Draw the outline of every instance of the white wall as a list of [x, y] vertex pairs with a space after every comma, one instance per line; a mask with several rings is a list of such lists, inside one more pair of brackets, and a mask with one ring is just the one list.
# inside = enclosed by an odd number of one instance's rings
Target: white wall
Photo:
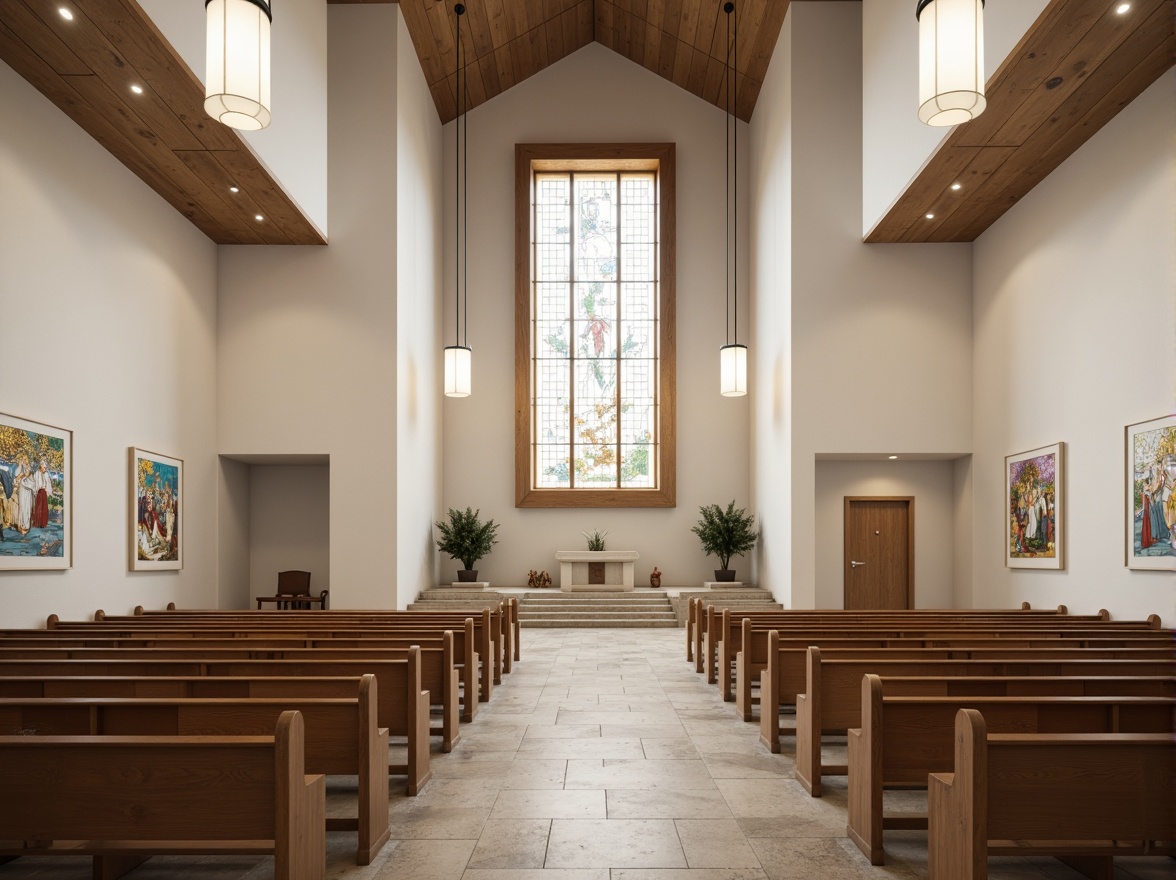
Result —
[[217, 559], [218, 575], [216, 607], [223, 609], [247, 609], [255, 607], [250, 587], [250, 465], [223, 457], [218, 457], [217, 529], [218, 533]]
[[[908, 0], [863, 0], [860, 4], [863, 19], [862, 114], [864, 130], [864, 185], [862, 193], [862, 234], [868, 232], [881, 218], [951, 129], [925, 125], [917, 120], [919, 47], [915, 3]], [[985, 75], [989, 80], [1046, 6], [1047, 0], [991, 0], [984, 9]]]
[[311, 571], [310, 591], [316, 595], [330, 587], [330, 555], [329, 532], [330, 469], [328, 465], [255, 465], [249, 467], [249, 600], [246, 607], [255, 607], [252, 597], [274, 595], [277, 587], [277, 572], [285, 570]]
[[396, 228], [397, 282], [397, 574], [398, 607], [404, 607], [435, 582], [435, 553], [432, 524], [441, 502], [441, 452], [440, 335], [442, 127], [400, 10], [397, 5], [397, 224]]
[[397, 297], [396, 233], [397, 9], [392, 5], [368, 4], [330, 7], [330, 134], [331, 244], [327, 247], [222, 247], [218, 283], [218, 452], [229, 455], [270, 454], [327, 454], [331, 463], [330, 526], [332, 605], [340, 608], [391, 607], [395, 604], [396, 542]]
[[[1079, 614], [1107, 607], [1115, 618], [1136, 618], [1158, 612], [1169, 626], [1176, 618], [1176, 586], [1172, 573], [1128, 571], [1124, 566], [1124, 426], [1173, 412], [1173, 377], [1176, 373], [1176, 257], [1171, 240], [1176, 221], [1174, 129], [1171, 100], [1176, 74], [1170, 70], [999, 220], [975, 242], [975, 455], [974, 592], [976, 605], [1003, 605], [1023, 599], [1041, 607], [1064, 603]], [[1064, 571], [1009, 570], [1003, 567], [1003, 456], [1059, 441], [1067, 443], [1067, 555]]]
[[[328, 96], [327, 81], [327, 4], [319, 0], [280, 0], [272, 4], [274, 16], [271, 31], [271, 124], [262, 131], [241, 133], [279, 182], [321, 231], [328, 232], [327, 187]], [[204, 3], [175, 0], [141, 0], [141, 6], [199, 79], [205, 81], [206, 51]]]
[[750, 355], [752, 499], [761, 535], [755, 554], [758, 585], [772, 589], [778, 601], [789, 602], [792, 547], [791, 461], [792, 429], [792, 209], [792, 13], [794, 5], [789, 10], [757, 102], [757, 109], [750, 126], [749, 166], [752, 317], [753, 336]]
[[[208, 607], [216, 602], [216, 471], [214, 465], [214, 352], [216, 248], [202, 234], [8, 66], [0, 62], [0, 309], [5, 321], [0, 350], [5, 367], [0, 411], [73, 430], [73, 569], [49, 572], [0, 572], [0, 627], [42, 626], [49, 612], [73, 619], [89, 618], [98, 607], [112, 613], [128, 613], [136, 604], [161, 608], [170, 600], [187, 607]], [[135, 573], [128, 572], [128, 450], [133, 445], [185, 459], [184, 510], [185, 569], [177, 572]]]
[[[815, 600], [814, 470], [816, 453], [963, 454], [971, 450], [971, 247], [965, 244], [863, 245], [858, 222], [862, 190], [861, 19], [859, 2], [798, 3], [792, 11], [791, 64], [805, 75], [794, 77], [792, 91], [792, 303], [793, 389], [791, 605], [811, 608]], [[778, 50], [773, 63], [787, 63], [790, 54]], [[827, 112], [832, 105], [845, 110], [839, 114]]]
[[[444, 401], [444, 507], [477, 508], [501, 524], [498, 547], [479, 566], [481, 576], [501, 585], [524, 585], [528, 569], [555, 571], [555, 551], [585, 547], [582, 530], [610, 529], [607, 548], [639, 551], [638, 580], [643, 583], [655, 564], [663, 571], [665, 585], [696, 584], [713, 576], [714, 561], [705, 559], [691, 530], [702, 504], [736, 501], [738, 507], [749, 504], [748, 400], [720, 396], [718, 350], [723, 343], [723, 212], [724, 113], [600, 45], [592, 43], [469, 113], [469, 258], [470, 264], [469, 337], [473, 352], [473, 395]], [[677, 143], [677, 508], [644, 510], [572, 510], [514, 508], [514, 237], [514, 144], [533, 142], [643, 142], [673, 141]], [[453, 324], [453, 124], [446, 126], [445, 258], [443, 344], [450, 344]], [[437, 554], [440, 580], [449, 582], [458, 566]], [[740, 198], [741, 230], [747, 230], [747, 191]], [[741, 168], [746, 170], [746, 125], [741, 127]], [[743, 293], [740, 309], [746, 321], [748, 301]], [[744, 578], [752, 562], [738, 560]], [[739, 278], [748, 279], [745, 261]]]
[[954, 531], [953, 461], [817, 461], [815, 471], [816, 584], [815, 603], [817, 608], [844, 608], [844, 497], [849, 496], [914, 496], [915, 526], [915, 608], [953, 608]]

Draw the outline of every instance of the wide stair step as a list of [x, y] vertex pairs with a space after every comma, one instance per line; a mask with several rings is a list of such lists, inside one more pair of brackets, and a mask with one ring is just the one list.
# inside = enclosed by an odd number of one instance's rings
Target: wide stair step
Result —
[[526, 592], [520, 597], [519, 612], [520, 627], [622, 628], [673, 628], [678, 626], [677, 616], [669, 597], [664, 593], [649, 591], [619, 593], [615, 592], [587, 592], [565, 593], [554, 591]]

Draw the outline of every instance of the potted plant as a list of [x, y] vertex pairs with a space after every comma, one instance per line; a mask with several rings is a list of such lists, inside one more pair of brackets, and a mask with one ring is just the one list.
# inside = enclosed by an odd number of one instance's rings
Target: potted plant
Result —
[[492, 519], [484, 523], [479, 520], [480, 509], [475, 511], [467, 507], [464, 511], [448, 509], [449, 523], [438, 522], [434, 523], [442, 537], [436, 542], [439, 550], [462, 563], [464, 568], [457, 572], [458, 582], [476, 582], [478, 573], [474, 566], [478, 560], [488, 555], [496, 541], [496, 533], [499, 526]]
[[732, 555], [742, 555], [754, 547], [758, 536], [754, 523], [754, 515], [747, 515], [745, 509], [736, 509], [733, 500], [725, 510], [718, 505], [707, 505], [700, 508], [702, 518], [692, 530], [700, 539], [704, 553], [718, 557], [722, 568], [714, 572], [716, 581], [731, 582], [735, 580], [735, 570], [728, 568]]
[[606, 530], [602, 532], [598, 529], [595, 529], [591, 532], [581, 532], [587, 540], [587, 549], [590, 551], [604, 551], [605, 547], [605, 538], [610, 530]]

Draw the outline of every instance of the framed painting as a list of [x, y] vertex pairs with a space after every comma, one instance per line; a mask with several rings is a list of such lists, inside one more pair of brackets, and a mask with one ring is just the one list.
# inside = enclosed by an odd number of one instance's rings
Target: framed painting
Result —
[[1064, 565], [1064, 442], [1008, 456], [1005, 460], [1006, 510], [1005, 546], [1006, 566], [1011, 568], [1062, 569]]
[[1176, 571], [1176, 414], [1126, 426], [1126, 564], [1129, 569]]
[[0, 570], [30, 570], [69, 569], [72, 564], [72, 431], [0, 413]]
[[183, 461], [137, 448], [130, 448], [130, 568], [134, 571], [177, 570], [183, 568]]

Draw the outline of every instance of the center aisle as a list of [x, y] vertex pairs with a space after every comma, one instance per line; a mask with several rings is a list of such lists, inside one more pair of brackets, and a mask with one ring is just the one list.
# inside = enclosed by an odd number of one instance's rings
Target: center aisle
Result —
[[[872, 868], [846, 837], [846, 779], [829, 779], [823, 799], [809, 798], [793, 778], [792, 741], [785, 741], [784, 754], [772, 756], [758, 741], [758, 726], [736, 720], [734, 709], [685, 662], [682, 629], [522, 629], [522, 659], [471, 725], [462, 725], [462, 741], [450, 755], [434, 754], [434, 780], [418, 798], [392, 797], [390, 846], [372, 868], [347, 870], [347, 875], [418, 880], [752, 880], [927, 877], [926, 832], [901, 832], [888, 837], [889, 865]], [[994, 862], [990, 877], [1023, 880], [1080, 877], [1053, 859], [1015, 860]], [[925, 795], [895, 792], [895, 808], [925, 809]], [[845, 761], [843, 746], [826, 750], [826, 760]]]

